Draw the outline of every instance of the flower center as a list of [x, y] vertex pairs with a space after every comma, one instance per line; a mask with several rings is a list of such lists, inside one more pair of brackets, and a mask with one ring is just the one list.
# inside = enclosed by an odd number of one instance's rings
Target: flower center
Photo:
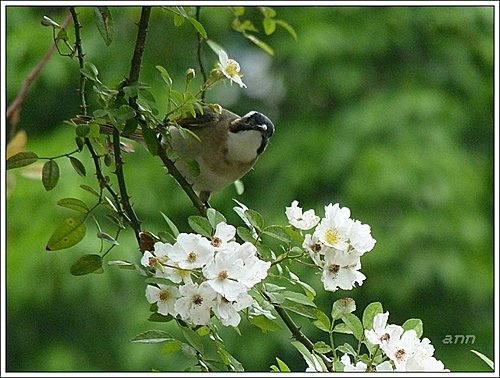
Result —
[[398, 349], [395, 354], [396, 359], [401, 360], [403, 360], [406, 354], [405, 350], [403, 349]]
[[336, 230], [332, 228], [328, 228], [325, 233], [325, 239], [327, 243], [332, 245], [338, 242], [340, 239], [338, 232]]
[[198, 257], [196, 252], [192, 251], [190, 252], [189, 252], [187, 256], [187, 260], [189, 263], [193, 263], [196, 262], [197, 258]]
[[331, 264], [330, 266], [329, 264], [328, 271], [334, 276], [336, 276], [338, 273], [340, 269], [340, 265], [335, 264]]
[[311, 250], [316, 253], [319, 253], [321, 250], [322, 249], [321, 244], [317, 243], [316, 243], [311, 246]]
[[192, 302], [194, 306], [201, 306], [203, 302], [203, 297], [200, 295], [198, 294], [194, 294], [192, 298]]
[[220, 237], [214, 236], [211, 241], [211, 245], [214, 247], [220, 247], [222, 243], [222, 239], [218, 238]]
[[149, 266], [151, 267], [155, 266], [158, 262], [158, 259], [157, 258], [152, 256], [153, 257], [149, 257]]
[[231, 76], [239, 76], [240, 67], [238, 63], [238, 62], [232, 59], [228, 59], [228, 60], [225, 67], [226, 72]]
[[388, 342], [390, 339], [390, 335], [387, 333], [386, 333], [380, 337], [380, 341], [383, 342]]
[[227, 279], [229, 275], [228, 274], [226, 270], [222, 270], [224, 271], [220, 271], [217, 276], [217, 279], [222, 281], [223, 280]]
[[169, 291], [167, 290], [163, 290], [161, 291], [160, 292], [159, 297], [161, 301], [165, 301], [169, 299], [170, 295]]

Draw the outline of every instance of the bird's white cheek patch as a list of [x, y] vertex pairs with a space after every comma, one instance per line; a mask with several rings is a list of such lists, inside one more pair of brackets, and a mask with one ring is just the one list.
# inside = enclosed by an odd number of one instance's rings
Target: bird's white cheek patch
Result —
[[235, 133], [229, 133], [227, 141], [227, 149], [228, 147], [227, 157], [229, 161], [249, 162], [253, 160], [257, 157], [257, 151], [261, 145], [262, 141], [262, 136], [260, 132], [255, 130], [248, 130]]

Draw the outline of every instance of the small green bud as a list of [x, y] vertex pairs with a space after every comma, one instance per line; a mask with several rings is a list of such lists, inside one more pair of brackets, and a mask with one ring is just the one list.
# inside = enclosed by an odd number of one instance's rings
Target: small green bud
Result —
[[191, 80], [195, 78], [196, 74], [195, 70], [193, 68], [189, 68], [186, 72], [186, 78], [189, 83]]

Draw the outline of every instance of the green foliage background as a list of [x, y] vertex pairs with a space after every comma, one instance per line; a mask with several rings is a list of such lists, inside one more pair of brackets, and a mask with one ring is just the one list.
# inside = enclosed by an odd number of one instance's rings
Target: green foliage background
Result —
[[[468, 350], [475, 349], [493, 358], [493, 7], [277, 7], [278, 17], [293, 25], [298, 35], [297, 42], [282, 28], [267, 38], [261, 30], [259, 37], [275, 48], [274, 59], [228, 27], [233, 17], [225, 7], [203, 8], [200, 16], [209, 36], [240, 62], [248, 90], [222, 85], [208, 93], [208, 99], [241, 114], [255, 108], [272, 118], [278, 130], [254, 170], [243, 179], [246, 190], [240, 197], [232, 186], [213, 196], [211, 203], [235, 224], [241, 225], [232, 209], [233, 197], [265, 215], [267, 223], [285, 224], [284, 208], [294, 200], [322, 215], [324, 205], [337, 202], [351, 209], [353, 217], [371, 225], [377, 245], [363, 260], [364, 285], [350, 292], [323, 293], [318, 276], [302, 277], [319, 291], [317, 303], [326, 313], [334, 300], [346, 295], [357, 300], [358, 313], [371, 301], [380, 301], [390, 313], [390, 322], [400, 324], [413, 316], [424, 321], [424, 336], [430, 338], [436, 349], [435, 355], [452, 371], [485, 371], [488, 367]], [[82, 255], [98, 251], [98, 243], [91, 230], [83, 242], [68, 250], [48, 253], [44, 250], [49, 235], [68, 211], [55, 205], [63, 197], [92, 198], [78, 187], [81, 183], [94, 184], [92, 174], [82, 180], [65, 161], [61, 161], [61, 181], [52, 192], [45, 192], [40, 180], [26, 178], [26, 170], [10, 171], [7, 177], [9, 187], [6, 207], [7, 371], [179, 370], [180, 356], [162, 356], [159, 346], [130, 343], [135, 334], [160, 326], [146, 321], [149, 314], [143, 279], [134, 273], [109, 267], [104, 274], [72, 277], [68, 267]], [[74, 130], [61, 122], [80, 113], [78, 93], [78, 62], [55, 54], [28, 92], [17, 128], [28, 131], [28, 149], [48, 158], [74, 149]], [[155, 233], [165, 228], [160, 209], [187, 232], [186, 217], [196, 212], [185, 195], [148, 152], [138, 146], [134, 154], [126, 155], [125, 171], [134, 206], [146, 229]], [[186, 68], [197, 68], [196, 37], [190, 24], [174, 27], [171, 15], [157, 8], [153, 9], [140, 80], [150, 84], [159, 108], [165, 101], [164, 88], [155, 65], [165, 66], [181, 88]], [[67, 13], [65, 8], [11, 7], [6, 8], [7, 105], [13, 100], [21, 84], [51, 43], [52, 31], [39, 25], [44, 14], [61, 23]], [[93, 9], [79, 8], [85, 58], [97, 66], [102, 81], [112, 87], [128, 74], [140, 11], [138, 7], [111, 8], [115, 31], [114, 41], [107, 48], [93, 21]], [[304, 371], [305, 365], [297, 351], [290, 346], [287, 329], [266, 334], [242, 321], [240, 337], [232, 330], [223, 330], [227, 347], [249, 371], [267, 371], [277, 355], [294, 370]], [[138, 261], [140, 257], [132, 233], [127, 231], [110, 258]], [[441, 343], [447, 335], [475, 335], [474, 345]], [[314, 340], [324, 337], [301, 318], [303, 330]], [[249, 8], [246, 13], [262, 31], [257, 11]], [[209, 66], [217, 57], [206, 47], [203, 55]], [[89, 156], [79, 156], [87, 165], [91, 168]]]

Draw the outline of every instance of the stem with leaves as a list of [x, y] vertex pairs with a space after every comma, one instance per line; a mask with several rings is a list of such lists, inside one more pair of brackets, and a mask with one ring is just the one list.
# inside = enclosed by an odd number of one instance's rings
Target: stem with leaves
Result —
[[[78, 15], [74, 6], [69, 8], [73, 19], [75, 32], [75, 47], [77, 54], [77, 56], [79, 63], [80, 70], [84, 69], [84, 59], [83, 61], [84, 56], [82, 47], [80, 31], [81, 25], [79, 22]], [[85, 91], [86, 77], [80, 72], [80, 85], [78, 91], [79, 91], [81, 104], [83, 115], [87, 115], [87, 108], [88, 108], [85, 95]]]

